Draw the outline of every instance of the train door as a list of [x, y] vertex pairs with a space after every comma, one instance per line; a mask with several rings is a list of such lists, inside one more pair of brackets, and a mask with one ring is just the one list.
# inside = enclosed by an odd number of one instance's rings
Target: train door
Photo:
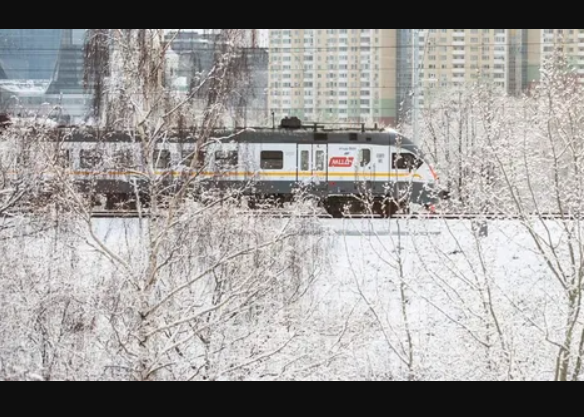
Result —
[[240, 177], [238, 177], [239, 180], [243, 179], [246, 184], [256, 181], [260, 167], [255, 163], [254, 154], [255, 150], [253, 146], [248, 143], [239, 143], [239, 165]]
[[313, 190], [320, 194], [325, 193], [328, 189], [328, 144], [302, 144], [298, 146], [298, 180], [299, 184], [310, 187]]
[[213, 150], [212, 165], [213, 175], [215, 183], [222, 188], [227, 188], [231, 187], [238, 177], [239, 173], [239, 160], [240, 162], [239, 148], [237, 144], [226, 144], [222, 143], [210, 148]]
[[360, 147], [358, 152], [356, 166], [356, 182], [362, 184], [368, 189], [370, 188], [372, 184], [375, 180], [375, 162], [373, 158], [373, 151], [371, 147], [366, 147]]
[[314, 162], [313, 169], [314, 169], [313, 173], [315, 185], [320, 189], [328, 189], [328, 144], [313, 144], [313, 154]]
[[313, 148], [312, 144], [298, 145], [298, 155], [297, 180], [299, 184], [305, 187], [312, 183], [313, 171]]

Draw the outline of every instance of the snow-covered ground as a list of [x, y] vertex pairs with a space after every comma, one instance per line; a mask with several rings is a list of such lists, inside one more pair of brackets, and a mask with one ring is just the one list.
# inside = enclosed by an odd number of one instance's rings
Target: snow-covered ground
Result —
[[354, 366], [356, 374], [377, 378], [404, 378], [410, 365], [409, 353], [412, 353], [411, 374], [413, 378], [430, 379], [552, 379], [554, 348], [545, 340], [548, 335], [559, 335], [563, 324], [559, 310], [560, 286], [534, 251], [533, 242], [525, 229], [513, 221], [490, 222], [490, 237], [478, 238], [471, 222], [451, 221], [373, 221], [353, 220], [329, 224], [337, 235], [334, 248], [335, 263], [331, 274], [321, 280], [323, 317], [345, 317], [354, 306], [358, 306], [353, 315], [357, 329], [366, 329], [357, 338], [354, 361], [348, 366]]
[[[527, 377], [537, 379], [553, 378], [554, 347], [545, 341], [547, 336], [556, 334], [560, 337], [562, 325], [558, 302], [562, 295], [560, 286], [546, 267], [544, 260], [534, 252], [533, 242], [522, 225], [512, 221], [491, 222], [489, 238], [477, 238], [471, 222], [451, 221], [397, 221], [352, 219], [348, 220], [314, 220], [307, 226], [307, 234], [332, 233], [328, 262], [322, 269], [318, 278], [312, 300], [318, 307], [318, 329], [337, 328], [347, 319], [350, 325], [345, 336], [350, 342], [351, 356], [339, 360], [336, 371], [320, 368], [321, 377], [334, 376], [389, 378], [406, 376], [408, 328], [412, 338], [412, 373], [423, 379], [502, 379]], [[99, 230], [109, 230], [111, 241], [120, 239], [119, 231], [127, 229], [114, 225], [121, 221], [100, 220]], [[132, 233], [136, 233], [137, 222], [127, 221], [132, 225]]]
[[[301, 245], [314, 243], [314, 238], [322, 238], [323, 245], [311, 260], [314, 281], [293, 308], [278, 311], [276, 316], [259, 319], [249, 330], [250, 341], [229, 351], [230, 355], [245, 355], [237, 360], [252, 362], [240, 373], [219, 373], [226, 379], [352, 379], [489, 380], [554, 380], [559, 347], [564, 341], [567, 306], [564, 289], [536, 247], [527, 229], [515, 221], [489, 222], [489, 237], [478, 237], [471, 222], [426, 220], [304, 220]], [[132, 258], [146, 229], [146, 223], [128, 219], [101, 219], [94, 222], [95, 235], [116, 255], [139, 262], [139, 256]], [[112, 262], [100, 255], [102, 248], [73, 239], [70, 243], [60, 242], [72, 252], [62, 262], [79, 262], [78, 273], [107, 282], [107, 274], [117, 274]], [[0, 275], [6, 276], [10, 267], [17, 276], [20, 268], [14, 259], [0, 268]], [[4, 328], [0, 342], [0, 357], [6, 356], [8, 329]], [[30, 244], [38, 257], [51, 252], [46, 244]], [[25, 338], [36, 332], [33, 325], [29, 331], [13, 336]], [[562, 246], [557, 245], [558, 260], [565, 262]], [[288, 220], [272, 220], [271, 227], [283, 226]], [[93, 344], [100, 336], [90, 335], [84, 340]], [[47, 266], [35, 264], [37, 277]], [[547, 223], [549, 230], [560, 238], [552, 223]], [[237, 242], [237, 236], [225, 236], [227, 241]], [[34, 257], [30, 252], [26, 255], [32, 266]], [[10, 286], [13, 298], [19, 290]], [[16, 304], [4, 298], [4, 306]], [[256, 361], [250, 350], [263, 358]], [[59, 268], [51, 268], [51, 273], [58, 273]], [[290, 341], [282, 342], [291, 333]]]

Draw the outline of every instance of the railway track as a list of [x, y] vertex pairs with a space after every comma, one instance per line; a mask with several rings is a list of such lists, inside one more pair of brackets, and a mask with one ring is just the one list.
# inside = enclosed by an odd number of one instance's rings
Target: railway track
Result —
[[[550, 213], [538, 214], [516, 215], [500, 213], [414, 213], [410, 214], [398, 214], [392, 217], [393, 220], [469, 220], [484, 221], [507, 220], [539, 219], [544, 220], [584, 220], [584, 215], [572, 216]], [[288, 218], [293, 217], [308, 218], [331, 219], [333, 217], [326, 213], [312, 212], [295, 212], [295, 213], [284, 211], [268, 211], [256, 210], [236, 213], [242, 215], [249, 215], [273, 218]], [[150, 216], [149, 212], [125, 211], [97, 211], [92, 214], [92, 218], [146, 218]], [[351, 215], [343, 217], [346, 219], [381, 218], [380, 216], [364, 215]]]
[[146, 218], [151, 216], [148, 212], [128, 211], [93, 211], [92, 214], [92, 218], [98, 219], [117, 218]]
[[[234, 214], [273, 218], [289, 218], [293, 217], [314, 218], [332, 218], [331, 216], [325, 213], [316, 213], [312, 212], [302, 213], [280, 212], [249, 211], [251, 212], [240, 212]], [[150, 213], [146, 211], [141, 213], [129, 211], [97, 211], [92, 213], [92, 218], [98, 219], [117, 218], [145, 218], [152, 217]]]
[[574, 216], [550, 213], [517, 215], [501, 213], [463, 213], [459, 214], [455, 213], [437, 213], [433, 214], [422, 213], [418, 214], [399, 214], [393, 217], [399, 219], [417, 219], [440, 220], [518, 220], [529, 219], [556, 220], [584, 220], [584, 215]]
[[[548, 213], [519, 215], [500, 213], [413, 213], [409, 214], [398, 214], [391, 218], [394, 220], [467, 220], [484, 221], [507, 220], [539, 219], [544, 220], [580, 220], [584, 221], [584, 214], [580, 215], [564, 215], [557, 213]], [[324, 212], [315, 211], [297, 212], [292, 212], [285, 210], [254, 210], [252, 211], [244, 211], [233, 213], [239, 215], [243, 215], [256, 216], [270, 218], [289, 218], [293, 217], [306, 218], [332, 219], [332, 216]], [[151, 217], [151, 213], [147, 210], [141, 212], [129, 210], [97, 210], [92, 212], [92, 218], [99, 219], [121, 219], [144, 218]], [[17, 211], [0, 213], [0, 218], [12, 218], [30, 215], [30, 211]], [[356, 215], [345, 216], [344, 219], [360, 219], [369, 218], [382, 219], [378, 216], [366, 215]]]

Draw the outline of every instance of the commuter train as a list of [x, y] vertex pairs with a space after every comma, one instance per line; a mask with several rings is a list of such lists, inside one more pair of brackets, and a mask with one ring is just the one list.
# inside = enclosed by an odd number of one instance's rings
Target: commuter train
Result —
[[[95, 135], [80, 130], [60, 136], [60, 152], [69, 174], [82, 189], [89, 190], [106, 197], [109, 208], [148, 192], [148, 182], [153, 177], [167, 183], [167, 191], [189, 179], [195, 177], [199, 192], [206, 190], [236, 190], [253, 205], [259, 201], [290, 202], [301, 191], [314, 198], [336, 219], [348, 210], [355, 212], [368, 208], [380, 215], [391, 216], [414, 205], [430, 208], [438, 202], [443, 195], [438, 188], [438, 176], [414, 143], [396, 131], [357, 129], [327, 129], [322, 126], [304, 126], [297, 118], [283, 120], [279, 128], [243, 129], [231, 132], [219, 131], [200, 150], [195, 137], [183, 136], [169, 139], [155, 146], [151, 159], [142, 158], [143, 144], [128, 134]], [[150, 161], [148, 174], [144, 163], [145, 159]]]

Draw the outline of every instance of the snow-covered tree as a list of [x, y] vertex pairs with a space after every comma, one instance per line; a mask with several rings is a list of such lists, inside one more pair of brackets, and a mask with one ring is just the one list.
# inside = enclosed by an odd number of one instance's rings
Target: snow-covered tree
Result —
[[[462, 93], [458, 100], [440, 102], [426, 114], [428, 136], [424, 143], [439, 165], [439, 170], [453, 191], [452, 210], [459, 213], [497, 213], [504, 219], [519, 222], [528, 237], [526, 241], [546, 270], [542, 277], [550, 288], [549, 296], [558, 310], [540, 314], [530, 313], [528, 323], [539, 332], [542, 341], [558, 351], [553, 366], [555, 380], [581, 380], [584, 334], [581, 317], [584, 276], [584, 265], [581, 216], [583, 211], [582, 176], [584, 139], [582, 132], [584, 90], [564, 58], [558, 55], [543, 68], [541, 82], [525, 97], [515, 98], [495, 93], [479, 85]], [[474, 246], [472, 263], [485, 267], [486, 250], [479, 238]], [[537, 309], [533, 303], [523, 300], [507, 306], [506, 314], [528, 314], [520, 306], [524, 302]], [[488, 268], [483, 268], [482, 277], [493, 277]], [[489, 299], [487, 304], [496, 310], [502, 305], [494, 306]], [[506, 336], [507, 342], [517, 335]], [[466, 252], [462, 246], [456, 250]], [[505, 353], [511, 358], [512, 351]]]
[[[0, 353], [8, 378], [20, 371], [48, 380], [81, 379], [177, 380], [256, 379], [289, 375], [315, 366], [335, 355], [325, 349], [307, 350], [310, 344], [313, 283], [323, 266], [325, 235], [293, 212], [290, 218], [272, 219], [241, 213], [240, 189], [197, 194], [200, 175], [206, 164], [199, 151], [215, 141], [215, 130], [222, 125], [228, 102], [237, 91], [241, 56], [239, 45], [243, 30], [223, 29], [212, 70], [199, 80], [188, 97], [176, 97], [166, 87], [162, 65], [166, 49], [160, 30], [152, 29], [90, 30], [88, 51], [98, 54], [88, 67], [89, 76], [108, 93], [98, 106], [104, 116], [102, 129], [124, 134], [140, 149], [139, 162], [132, 173], [145, 185], [136, 188], [135, 208], [143, 215], [131, 225], [123, 224], [111, 229], [98, 223], [92, 218], [91, 196], [67, 180], [67, 171], [53, 170], [61, 189], [55, 200], [61, 210], [59, 226], [35, 242], [39, 250], [23, 253], [12, 244], [1, 249], [10, 255], [2, 270], [3, 301], [8, 319], [2, 329]], [[171, 172], [160, 177], [159, 151], [188, 130], [198, 141], [186, 174], [177, 181]], [[107, 79], [95, 81], [104, 75], [101, 59], [107, 57], [111, 67]], [[207, 103], [202, 113], [198, 107], [202, 96]]]

